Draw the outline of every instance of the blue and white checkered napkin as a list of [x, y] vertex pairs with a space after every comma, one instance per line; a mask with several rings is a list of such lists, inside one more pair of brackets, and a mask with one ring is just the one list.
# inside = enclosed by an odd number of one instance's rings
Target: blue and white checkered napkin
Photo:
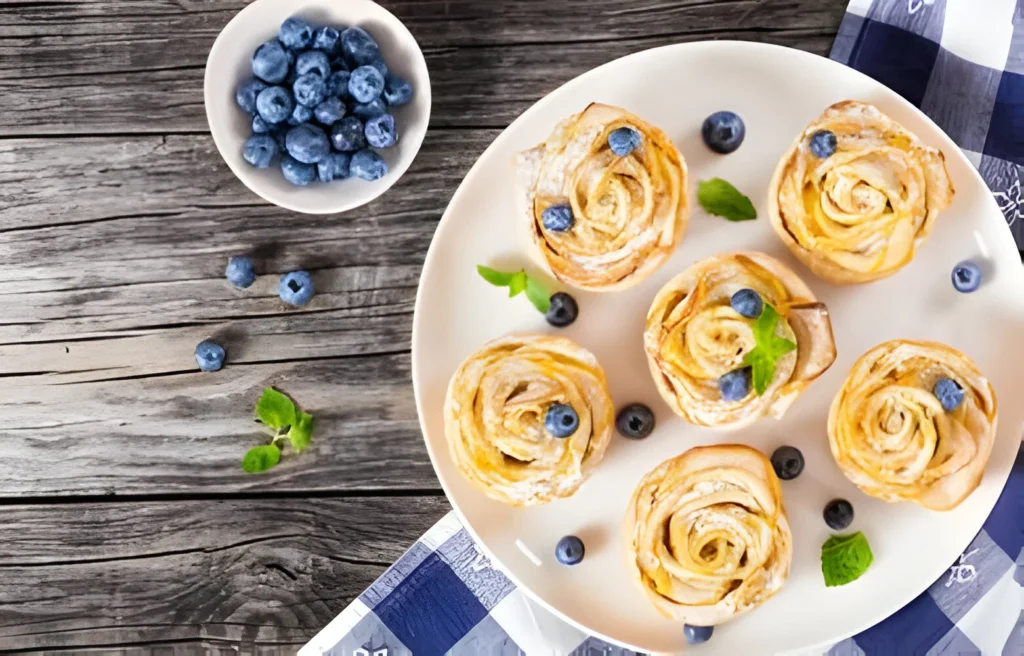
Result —
[[[954, 139], [983, 174], [1022, 249], [1024, 244], [1024, 194], [1020, 188], [1024, 167], [1024, 0], [852, 0], [830, 56], [886, 84], [927, 113]], [[529, 600], [479, 551], [455, 515], [450, 513], [425, 534], [399, 561], [300, 651], [300, 656], [516, 655], [624, 656], [632, 653], [579, 632]], [[1024, 656], [1024, 451], [1022, 447], [1008, 485], [981, 532], [942, 578], [900, 611], [874, 627], [829, 649], [828, 656], [884, 655], [943, 655]]]

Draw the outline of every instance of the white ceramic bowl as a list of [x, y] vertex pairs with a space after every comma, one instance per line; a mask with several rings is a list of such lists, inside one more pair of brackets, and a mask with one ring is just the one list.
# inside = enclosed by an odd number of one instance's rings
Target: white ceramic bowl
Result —
[[[424, 57], [413, 35], [393, 14], [370, 0], [255, 0], [233, 18], [217, 37], [208, 57], [204, 82], [204, 99], [209, 126], [218, 150], [232, 171], [249, 189], [273, 204], [301, 213], [322, 214], [346, 211], [370, 202], [391, 187], [409, 167], [419, 150], [428, 126], [431, 106], [430, 81]], [[388, 174], [376, 181], [350, 179], [328, 183], [315, 182], [305, 187], [294, 186], [285, 180], [277, 165], [262, 170], [251, 166], [242, 158], [243, 145], [251, 134], [251, 117], [237, 106], [234, 99], [236, 87], [251, 76], [251, 57], [259, 45], [278, 34], [281, 23], [290, 16], [299, 16], [313, 24], [338, 27], [359, 26], [371, 33], [379, 44], [389, 69], [408, 80], [414, 87], [413, 101], [392, 111], [396, 119], [399, 141], [391, 148], [378, 151], [390, 167]]]

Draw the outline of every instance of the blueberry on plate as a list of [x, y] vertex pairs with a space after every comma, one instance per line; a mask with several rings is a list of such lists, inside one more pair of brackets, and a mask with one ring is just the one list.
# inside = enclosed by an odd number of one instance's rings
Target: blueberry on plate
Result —
[[748, 288], [744, 288], [734, 293], [730, 299], [730, 306], [739, 314], [747, 318], [756, 319], [761, 315], [764, 305], [763, 300], [757, 292]]
[[327, 97], [334, 97], [345, 98], [348, 93], [348, 84], [350, 77], [350, 73], [345, 70], [337, 70], [327, 77], [325, 84]]
[[366, 120], [364, 131], [366, 139], [370, 146], [377, 148], [388, 148], [394, 145], [398, 139], [394, 117], [389, 114], [384, 114]]
[[256, 278], [253, 261], [248, 256], [235, 256], [230, 258], [225, 271], [225, 276], [230, 283], [237, 288], [244, 289], [249, 287], [255, 282]]
[[278, 152], [278, 148], [274, 138], [267, 134], [253, 134], [246, 141], [243, 147], [243, 157], [247, 163], [257, 168], [265, 168], [269, 167], [274, 157]]
[[555, 550], [555, 556], [557, 561], [562, 564], [570, 566], [575, 565], [582, 561], [585, 553], [585, 549], [584, 544], [581, 539], [575, 536], [565, 536], [558, 541]]
[[802, 473], [805, 463], [802, 453], [799, 449], [788, 445], [777, 448], [773, 453], [770, 459], [774, 470], [778, 478], [782, 480], [790, 480], [794, 479]]
[[385, 78], [385, 84], [383, 92], [383, 97], [389, 106], [398, 106], [406, 104], [411, 100], [413, 93], [413, 87], [409, 82], [390, 71]]
[[275, 84], [284, 81], [288, 74], [291, 63], [290, 58], [280, 43], [276, 40], [271, 40], [258, 47], [252, 58], [252, 71], [255, 76], [268, 83]]
[[362, 66], [381, 58], [380, 48], [371, 35], [360, 27], [350, 27], [341, 33], [342, 52], [348, 61], [355, 66]]
[[360, 103], [353, 105], [351, 114], [364, 121], [387, 113], [387, 105], [381, 98], [377, 98], [368, 103]]
[[731, 371], [720, 377], [718, 381], [718, 386], [723, 400], [729, 402], [739, 401], [745, 398], [750, 392], [752, 371], [750, 367], [743, 367], [743, 368]]
[[317, 169], [318, 177], [321, 182], [328, 182], [348, 178], [350, 173], [349, 169], [350, 165], [351, 155], [347, 153], [331, 152], [322, 160], [317, 165]]
[[353, 154], [350, 163], [350, 175], [369, 181], [377, 180], [387, 174], [389, 169], [387, 163], [375, 152], [371, 150], [366, 149], [360, 150]]
[[811, 135], [808, 144], [810, 150], [814, 156], [820, 159], [826, 159], [835, 153], [838, 145], [837, 138], [833, 132], [826, 130], [821, 130]]
[[701, 133], [704, 142], [711, 151], [721, 154], [730, 154], [739, 148], [745, 137], [745, 125], [742, 119], [732, 111], [719, 111], [708, 116], [702, 124]]
[[301, 104], [295, 104], [292, 112], [287, 121], [288, 125], [297, 126], [307, 122], [313, 117], [313, 113], [311, 109]]
[[684, 624], [684, 636], [688, 644], [696, 645], [706, 642], [713, 636], [714, 626], [696, 626], [688, 624]]
[[954, 268], [951, 275], [953, 285], [956, 290], [962, 293], [970, 293], [977, 290], [980, 286], [982, 281], [982, 272], [980, 266], [969, 260], [965, 260], [958, 263]]
[[364, 133], [363, 123], [359, 118], [352, 116], [348, 116], [333, 125], [331, 132], [331, 142], [336, 150], [344, 152], [358, 151], [366, 147], [366, 141]]
[[290, 305], [298, 307], [308, 304], [313, 297], [315, 292], [314, 283], [310, 274], [306, 271], [301, 271], [289, 272], [283, 276], [280, 281], [278, 291], [279, 295], [282, 300]]
[[236, 104], [242, 109], [251, 115], [256, 113], [256, 99], [259, 93], [268, 86], [263, 82], [252, 77], [237, 88], [235, 96]]
[[320, 78], [325, 80], [331, 73], [331, 68], [329, 58], [325, 52], [318, 50], [309, 50], [301, 53], [296, 57], [295, 70], [297, 75], [300, 76], [310, 73], [316, 73]]
[[327, 26], [316, 31], [313, 43], [313, 48], [323, 51], [329, 55], [336, 54], [340, 45], [340, 33], [337, 29]]
[[829, 502], [824, 509], [823, 516], [826, 523], [832, 530], [843, 530], [850, 526], [854, 517], [854, 511], [852, 506], [847, 500], [841, 499], [836, 499]]
[[572, 324], [578, 316], [578, 307], [574, 298], [566, 292], [557, 292], [551, 295], [549, 308], [545, 315], [545, 319], [550, 325], [561, 328]]
[[255, 134], [262, 134], [271, 132], [273, 127], [272, 125], [268, 123], [261, 117], [258, 114], [252, 117], [252, 132]]
[[616, 129], [611, 132], [608, 137], [608, 143], [611, 150], [620, 157], [628, 155], [634, 151], [640, 144], [641, 138], [639, 132], [630, 127], [625, 126]]
[[941, 377], [934, 386], [933, 392], [947, 412], [953, 412], [960, 406], [964, 399], [965, 393], [962, 387], [953, 379], [946, 377]]
[[546, 430], [554, 437], [560, 439], [567, 438], [576, 432], [579, 426], [579, 418], [577, 413], [570, 405], [562, 403], [554, 403], [546, 410], [544, 421]]
[[289, 154], [300, 162], [307, 164], [315, 164], [324, 158], [330, 151], [330, 142], [326, 134], [321, 128], [307, 123], [293, 128], [286, 134], [286, 147]]
[[290, 155], [285, 155], [281, 161], [281, 167], [284, 178], [290, 183], [297, 186], [305, 186], [312, 182], [316, 177], [317, 173], [317, 169], [315, 165], [300, 162]]
[[633, 403], [623, 408], [616, 417], [616, 426], [620, 434], [631, 439], [642, 439], [648, 437], [655, 427], [655, 416], [649, 407], [640, 403]]
[[296, 17], [292, 17], [287, 19], [282, 23], [278, 37], [281, 43], [286, 47], [293, 50], [297, 50], [307, 48], [312, 44], [314, 37], [314, 29], [308, 22]]
[[311, 108], [316, 106], [327, 97], [326, 89], [326, 85], [323, 79], [315, 73], [307, 73], [298, 76], [292, 86], [292, 90], [297, 103]]
[[384, 79], [380, 72], [371, 66], [365, 65], [357, 68], [351, 72], [348, 84], [348, 91], [352, 98], [361, 103], [367, 103], [379, 97], [384, 89]]
[[571, 229], [574, 224], [574, 217], [572, 209], [569, 204], [557, 204], [546, 207], [542, 212], [541, 218], [545, 229], [552, 232], [565, 232]]
[[195, 359], [201, 371], [208, 372], [214, 372], [220, 370], [224, 365], [226, 354], [224, 348], [215, 342], [208, 340], [204, 340], [198, 344], [195, 350]]
[[258, 94], [256, 102], [257, 110], [260, 117], [270, 124], [280, 123], [289, 117], [293, 111], [294, 103], [292, 97], [284, 87], [278, 86], [273, 86], [265, 89]]
[[315, 108], [313, 113], [317, 121], [325, 126], [330, 126], [342, 119], [346, 111], [344, 103], [338, 97], [328, 97]]

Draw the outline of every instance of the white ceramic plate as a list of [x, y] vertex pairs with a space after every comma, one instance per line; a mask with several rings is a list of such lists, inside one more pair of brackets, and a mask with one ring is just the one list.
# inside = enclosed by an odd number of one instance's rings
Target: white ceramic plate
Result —
[[[891, 91], [854, 70], [810, 54], [769, 45], [737, 42], [709, 42], [670, 46], [631, 55], [586, 73], [545, 97], [515, 121], [481, 156], [453, 197], [430, 247], [419, 288], [413, 329], [413, 372], [419, 415], [432, 461], [451, 503], [485, 550], [517, 584], [561, 617], [602, 638], [642, 651], [674, 652], [686, 649], [681, 625], [659, 616], [627, 572], [620, 539], [623, 513], [637, 481], [658, 463], [698, 444], [743, 442], [769, 453], [783, 443], [800, 447], [807, 458], [804, 474], [782, 486], [794, 538], [794, 563], [783, 591], [759, 608], [717, 629], [711, 641], [693, 651], [710, 655], [764, 654], [841, 640], [885, 618], [923, 591], [954, 561], [980, 528], [1001, 491], [1018, 448], [1024, 406], [1013, 400], [1024, 378], [1024, 352], [1018, 345], [1024, 326], [1024, 275], [1012, 237], [986, 185], [952, 141], [931, 121]], [[664, 129], [687, 159], [692, 182], [717, 176], [729, 180], [753, 199], [760, 215], [756, 221], [734, 224], [695, 208], [687, 231], [673, 258], [645, 282], [624, 292], [605, 294], [573, 292], [580, 305], [580, 318], [564, 332], [550, 327], [522, 296], [514, 299], [478, 278], [473, 266], [531, 267], [532, 253], [518, 208], [512, 163], [515, 153], [543, 141], [558, 121], [593, 101], [622, 106]], [[763, 419], [750, 428], [729, 432], [697, 428], [674, 416], [658, 395], [647, 368], [641, 341], [646, 313], [658, 288], [689, 264], [716, 253], [741, 249], [762, 250], [790, 264], [830, 308], [839, 355], [833, 367], [804, 393], [781, 421]], [[530, 509], [515, 509], [490, 500], [467, 483], [450, 460], [443, 432], [443, 406], [448, 380], [462, 360], [491, 338], [526, 331], [564, 334], [594, 352], [605, 369], [616, 406], [639, 400], [654, 408], [658, 427], [648, 439], [636, 442], [616, 436], [595, 473], [573, 497]], [[824, 283], [795, 261], [773, 232], [766, 214], [767, 187], [777, 161], [798, 133], [827, 106], [845, 98], [871, 102], [945, 153], [957, 196], [913, 262], [892, 277], [872, 284], [840, 288]], [[1002, 399], [995, 447], [981, 486], [953, 512], [932, 513], [911, 503], [889, 505], [860, 493], [842, 474], [830, 455], [825, 428], [829, 404], [856, 358], [872, 346], [895, 337], [939, 340], [962, 350], [976, 361]], [[821, 517], [824, 505], [836, 496], [850, 499], [857, 513], [851, 530], [863, 530], [872, 544], [876, 561], [861, 579], [845, 587], [825, 589], [820, 571], [820, 547], [830, 534]], [[713, 155], [703, 144], [698, 131], [705, 116], [721, 108], [738, 112], [746, 121], [747, 138], [737, 153]], [[985, 285], [970, 296], [952, 289], [949, 271], [959, 259], [987, 259]], [[565, 534], [578, 534], [586, 543], [586, 559], [576, 567], [559, 566], [552, 556], [556, 541]], [[538, 567], [515, 545], [518, 539], [542, 559]]]

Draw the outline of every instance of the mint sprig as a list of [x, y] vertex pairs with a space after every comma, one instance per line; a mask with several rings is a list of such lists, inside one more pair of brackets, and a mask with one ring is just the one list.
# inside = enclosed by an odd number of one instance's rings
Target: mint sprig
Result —
[[503, 272], [481, 265], [477, 265], [477, 271], [482, 278], [492, 285], [499, 287], [508, 287], [510, 298], [525, 292], [528, 299], [539, 312], [546, 313], [550, 307], [550, 295], [545, 286], [536, 279], [528, 276], [524, 270], [513, 272]]
[[242, 467], [246, 473], [257, 473], [269, 470], [280, 462], [281, 455], [281, 443], [287, 441], [295, 452], [299, 453], [311, 444], [313, 428], [313, 415], [298, 410], [291, 398], [272, 388], [266, 388], [257, 403], [255, 409], [258, 420], [274, 432], [271, 443], [252, 448], [243, 456]]
[[730, 183], [720, 178], [713, 178], [709, 180], [698, 182], [698, 202], [704, 210], [711, 214], [721, 216], [730, 221], [743, 221], [756, 219], [757, 213], [755, 208], [750, 199], [739, 191]]
[[821, 552], [821, 566], [826, 587], [832, 587], [845, 585], [859, 578], [866, 571], [873, 561], [873, 554], [866, 538], [860, 531], [850, 535], [842, 536], [832, 536], [823, 544]]
[[761, 314], [754, 323], [753, 330], [755, 341], [755, 348], [748, 352], [745, 357], [743, 363], [752, 368], [752, 380], [754, 388], [758, 396], [762, 396], [769, 386], [774, 375], [778, 359], [797, 348], [795, 343], [787, 339], [778, 337], [775, 333], [779, 318], [779, 314], [772, 306], [765, 304]]

